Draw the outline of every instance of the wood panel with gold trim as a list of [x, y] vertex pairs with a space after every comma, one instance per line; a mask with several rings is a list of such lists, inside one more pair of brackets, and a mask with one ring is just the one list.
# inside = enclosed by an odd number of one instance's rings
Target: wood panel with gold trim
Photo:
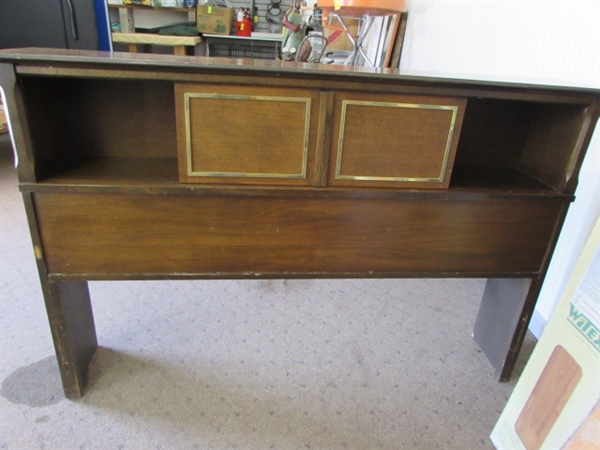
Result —
[[329, 179], [328, 184], [336, 186], [358, 186], [444, 188], [448, 187], [466, 103], [466, 99], [441, 97], [392, 95], [386, 94], [337, 93], [334, 104], [334, 117]]
[[175, 86], [177, 117], [179, 169], [180, 181], [194, 183], [219, 183], [309, 185], [313, 184], [318, 130], [319, 90], [267, 87], [252, 87], [232, 85], [209, 85], [180, 83]]

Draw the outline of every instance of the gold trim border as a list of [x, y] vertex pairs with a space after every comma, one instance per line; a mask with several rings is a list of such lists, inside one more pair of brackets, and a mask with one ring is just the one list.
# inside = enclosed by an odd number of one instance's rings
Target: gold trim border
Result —
[[[335, 180], [374, 181], [397, 182], [442, 182], [446, 171], [450, 152], [453, 135], [459, 108], [458, 106], [405, 103], [400, 103], [369, 101], [343, 100], [340, 122], [340, 129], [338, 142]], [[439, 177], [435, 178], [403, 177], [387, 177], [371, 176], [349, 175], [341, 175], [341, 169], [347, 108], [348, 105], [365, 106], [388, 107], [419, 109], [446, 110], [452, 111], [452, 117], [450, 122], [448, 136], [444, 153], [443, 161]]]
[[[240, 95], [208, 93], [184, 93], [185, 107], [186, 156], [187, 160], [187, 175], [191, 177], [232, 177], [255, 178], [274, 178], [297, 179], [306, 178], [307, 173], [309, 146], [310, 122], [311, 106], [312, 98], [268, 96]], [[281, 102], [306, 103], [304, 140], [302, 159], [302, 169], [300, 173], [294, 174], [262, 173], [234, 172], [216, 172], [192, 171], [192, 137], [190, 109], [190, 100], [196, 98], [240, 100], [269, 101]]]

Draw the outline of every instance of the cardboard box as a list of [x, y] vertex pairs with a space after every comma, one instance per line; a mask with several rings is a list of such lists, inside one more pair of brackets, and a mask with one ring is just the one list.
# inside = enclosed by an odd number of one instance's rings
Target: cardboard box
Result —
[[232, 27], [232, 23], [234, 11], [233, 9], [211, 5], [198, 5], [197, 10], [197, 28], [200, 33], [205, 34], [230, 35]]
[[600, 304], [600, 219], [596, 225], [576, 266], [563, 294], [491, 435], [491, 439], [497, 449], [526, 450], [541, 449], [600, 449], [600, 431], [598, 427], [600, 392]]
[[122, 3], [128, 5], [138, 5], [149, 6], [153, 6], [153, 0], [122, 0]]

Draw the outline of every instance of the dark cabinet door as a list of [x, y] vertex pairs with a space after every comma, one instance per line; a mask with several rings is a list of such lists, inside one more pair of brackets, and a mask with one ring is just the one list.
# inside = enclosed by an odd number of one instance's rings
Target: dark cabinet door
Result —
[[93, 0], [19, 0], [0, 0], [0, 48], [34, 47], [82, 49], [98, 49], [98, 43]]
[[93, 0], [62, 0], [62, 9], [64, 20], [64, 25], [67, 44], [67, 48], [74, 49], [98, 49], [98, 38], [96, 28], [96, 21]]

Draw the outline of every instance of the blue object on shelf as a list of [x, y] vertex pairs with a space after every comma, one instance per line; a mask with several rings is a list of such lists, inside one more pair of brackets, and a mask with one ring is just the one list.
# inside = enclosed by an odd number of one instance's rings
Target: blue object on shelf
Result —
[[111, 29], [110, 26], [108, 10], [106, 0], [93, 0], [96, 23], [96, 27], [98, 40], [98, 49], [104, 51], [112, 51]]

